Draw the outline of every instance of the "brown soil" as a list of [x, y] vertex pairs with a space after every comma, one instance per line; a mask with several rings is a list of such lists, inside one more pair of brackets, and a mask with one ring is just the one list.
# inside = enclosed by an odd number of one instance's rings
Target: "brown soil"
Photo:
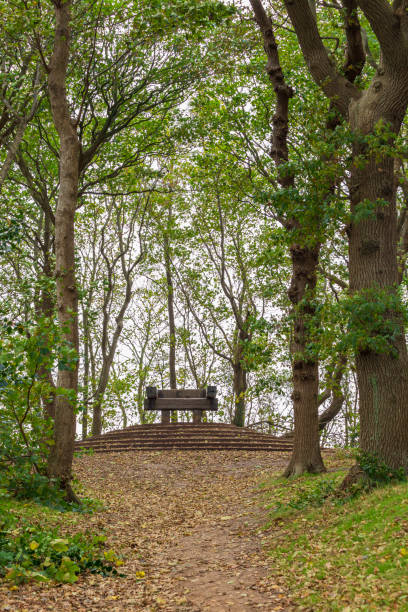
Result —
[[273, 580], [273, 570], [262, 547], [262, 514], [257, 484], [271, 472], [281, 472], [288, 460], [288, 455], [283, 453], [232, 451], [164, 451], [160, 452], [132, 452], [82, 457], [76, 461], [76, 472], [87, 493], [103, 501], [106, 509], [92, 515], [79, 515], [75, 530], [90, 529], [94, 534], [105, 530], [108, 537], [108, 546], [124, 556], [125, 562], [121, 570], [126, 574], [126, 578], [105, 578], [90, 575], [81, 577], [76, 584], [62, 586], [26, 585], [13, 592], [0, 586], [0, 610], [25, 611], [59, 610], [92, 611], [128, 611], [233, 612], [285, 610], [295, 609], [287, 595]]

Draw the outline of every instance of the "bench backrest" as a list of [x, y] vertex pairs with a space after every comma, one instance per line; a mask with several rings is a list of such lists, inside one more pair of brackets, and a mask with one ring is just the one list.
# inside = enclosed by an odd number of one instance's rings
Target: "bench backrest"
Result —
[[218, 401], [216, 398], [217, 391], [215, 386], [209, 386], [205, 389], [176, 389], [178, 390], [169, 389], [157, 390], [157, 388], [150, 386], [146, 388], [146, 398], [144, 402], [144, 409], [149, 411], [154, 410], [162, 412], [162, 423], [170, 423], [170, 411], [193, 411], [193, 422], [197, 423], [201, 422], [201, 416], [204, 411], [216, 411], [218, 408]]

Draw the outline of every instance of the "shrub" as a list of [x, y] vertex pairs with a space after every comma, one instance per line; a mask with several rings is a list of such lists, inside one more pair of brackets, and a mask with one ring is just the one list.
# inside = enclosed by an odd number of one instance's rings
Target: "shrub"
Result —
[[105, 536], [97, 536], [82, 532], [72, 536], [61, 537], [56, 529], [45, 530], [37, 525], [31, 525], [24, 520], [17, 527], [15, 517], [11, 514], [4, 514], [0, 520], [0, 576], [14, 585], [30, 581], [47, 581], [52, 580], [64, 583], [72, 583], [76, 581], [80, 573], [87, 571], [105, 576], [110, 575], [119, 575], [117, 568], [123, 563], [112, 550], [103, 551]]
[[406, 474], [402, 467], [396, 470], [391, 468], [383, 461], [374, 454], [357, 450], [356, 457], [357, 463], [369, 479], [372, 486], [379, 484], [387, 484], [394, 481], [402, 481], [406, 480]]

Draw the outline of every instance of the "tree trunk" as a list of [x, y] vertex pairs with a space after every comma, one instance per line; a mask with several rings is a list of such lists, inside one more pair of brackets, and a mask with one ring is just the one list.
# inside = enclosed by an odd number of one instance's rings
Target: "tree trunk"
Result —
[[[363, 451], [374, 454], [392, 468], [408, 468], [408, 360], [402, 318], [399, 309], [389, 303], [382, 315], [383, 323], [377, 328], [363, 345], [356, 347], [356, 368], [360, 401], [360, 446]], [[392, 156], [379, 157], [377, 152], [370, 153], [358, 142], [354, 148], [354, 157], [366, 156], [366, 165], [353, 164], [351, 172], [351, 214], [355, 214], [358, 206], [367, 201], [373, 204], [380, 200], [372, 215], [357, 222], [352, 222], [349, 229], [349, 254], [350, 288], [355, 297], [360, 295], [366, 303], [376, 307], [384, 300], [399, 303], [397, 292], [398, 283], [396, 190], [394, 178], [394, 161]], [[379, 87], [374, 84], [363, 98], [355, 103], [351, 113], [350, 122], [355, 134], [372, 134], [380, 118], [389, 124], [394, 133], [398, 134], [403, 115], [395, 116], [395, 108], [390, 108], [386, 97], [378, 98]], [[352, 324], [367, 334], [372, 320], [358, 319], [358, 312], [351, 312]], [[379, 350], [369, 343], [373, 335], [382, 338], [389, 347]], [[383, 111], [388, 107], [388, 113]]]
[[92, 404], [92, 436], [97, 436], [101, 435], [102, 431], [102, 402], [103, 396], [99, 393]]
[[[55, 385], [50, 367], [50, 365], [41, 364], [38, 370], [38, 376], [47, 382], [49, 387], [49, 392], [43, 395], [42, 400], [45, 416], [54, 419], [56, 408], [56, 398]], [[42, 247], [44, 260], [42, 271], [47, 279], [53, 279], [53, 268], [51, 262], [51, 225], [49, 217], [45, 214], [44, 218], [43, 241]], [[37, 310], [39, 315], [48, 319], [51, 323], [54, 317], [55, 303], [55, 297], [51, 293], [48, 287], [43, 286], [39, 297]]]
[[[166, 271], [167, 291], [168, 316], [169, 328], [169, 367], [170, 389], [177, 389], [176, 360], [176, 344], [175, 340], [176, 336], [176, 332], [174, 310], [174, 304], [173, 283], [170, 262], [168, 255], [166, 255], [165, 258]], [[169, 242], [165, 235], [165, 244]]]
[[293, 245], [291, 249], [292, 269], [292, 280], [288, 294], [293, 306], [294, 317], [293, 330], [293, 335], [290, 348], [292, 360], [293, 383], [294, 431], [294, 447], [291, 459], [285, 471], [284, 476], [299, 475], [306, 471], [316, 473], [325, 471], [319, 445], [318, 402], [319, 378], [317, 357], [308, 351], [308, 345], [311, 340], [311, 329], [315, 312], [313, 301], [315, 290], [320, 247], [310, 248]]
[[[321, 472], [325, 470], [319, 447], [318, 411], [318, 357], [306, 354], [306, 348], [312, 340], [310, 329], [314, 313], [313, 301], [315, 297], [316, 276], [320, 249], [320, 245], [308, 247], [297, 244], [292, 244], [290, 250], [292, 265], [292, 279], [288, 294], [293, 306], [294, 317], [291, 347], [294, 421], [294, 451], [284, 475], [299, 474], [306, 472]], [[289, 154], [287, 136], [289, 128], [289, 101], [294, 95], [293, 89], [287, 84], [281, 67], [279, 53], [272, 22], [266, 13], [261, 0], [250, 0], [255, 17], [263, 36], [264, 46], [268, 61], [266, 69], [276, 95], [276, 106], [273, 123], [271, 156], [277, 166], [279, 183], [283, 189], [295, 188], [295, 176], [284, 167], [289, 160]], [[281, 220], [289, 232], [295, 228], [301, 233], [300, 222], [295, 218], [290, 217]], [[303, 236], [306, 245], [310, 239], [310, 235]], [[321, 229], [317, 225], [316, 234]], [[313, 231], [310, 227], [309, 234]]]
[[[396, 187], [394, 179], [393, 139], [388, 136], [399, 134], [408, 104], [408, 24], [405, 12], [405, 2], [388, 2], [368, 0], [360, 0], [351, 6], [356, 35], [359, 26], [357, 7], [363, 11], [381, 48], [380, 63], [369, 86], [365, 91], [351, 84], [342, 74], [338, 73], [319, 32], [318, 24], [307, 0], [285, 0], [285, 6], [294, 28], [309, 71], [339, 113], [348, 120], [355, 137], [350, 189], [352, 221], [349, 227], [349, 264], [351, 293], [360, 300], [360, 309], [355, 300], [350, 322], [354, 328], [352, 338], [360, 338], [360, 342], [355, 342], [356, 366], [360, 404], [360, 445], [362, 450], [374, 454], [392, 468], [408, 468], [408, 415], [407, 404], [408, 380], [407, 355], [402, 318], [399, 313], [398, 298]], [[389, 134], [379, 139], [384, 151], [368, 151], [366, 135], [371, 135], [373, 144], [378, 137], [374, 130], [380, 122]], [[360, 204], [367, 209], [367, 202], [373, 206], [370, 215], [356, 221], [355, 214]], [[387, 304], [383, 312], [378, 316], [378, 307]]]
[[86, 304], [83, 308], [83, 328], [84, 340], [83, 338], [84, 346], [84, 366], [83, 389], [83, 400], [82, 423], [82, 440], [86, 439], [88, 435], [88, 414], [89, 392], [90, 361], [89, 360], [89, 324], [87, 307]]
[[122, 427], [123, 429], [127, 428], [127, 423], [128, 423], [127, 419], [127, 415], [125, 407], [121, 398], [120, 392], [118, 395], [118, 401], [119, 405], [122, 415]]
[[[321, 393], [318, 399], [318, 408], [328, 399], [332, 396], [332, 400], [328, 407], [318, 416], [318, 427], [320, 434], [322, 433], [325, 428], [339, 413], [342, 407], [344, 400], [344, 396], [341, 389], [341, 382], [347, 363], [347, 359], [345, 355], [340, 355], [337, 365], [333, 373], [328, 389]], [[291, 430], [280, 437], [284, 439], [294, 437], [294, 431]]]
[[333, 393], [332, 400], [330, 404], [327, 408], [319, 417], [318, 422], [319, 432], [321, 433], [330, 422], [334, 420], [336, 416], [340, 413], [344, 402], [344, 396], [342, 392], [337, 392], [337, 391]]
[[55, 245], [57, 304], [58, 319], [64, 343], [75, 353], [67, 364], [59, 367], [57, 385], [65, 389], [68, 395], [58, 395], [56, 401], [56, 411], [54, 425], [54, 445], [51, 450], [48, 463], [49, 476], [59, 479], [62, 487], [66, 489], [67, 497], [72, 500], [76, 499], [70, 486], [75, 435], [75, 409], [78, 380], [78, 321], [77, 317], [78, 301], [75, 273], [74, 242], [74, 225], [78, 186], [78, 173], [80, 149], [77, 133], [71, 120], [66, 91], [66, 79], [70, 46], [70, 1], [54, 4], [56, 21], [53, 51], [50, 64], [48, 82], [49, 94], [53, 119], [60, 141], [60, 155], [59, 172], [60, 184], [55, 219]]
[[[169, 332], [169, 367], [170, 389], [177, 389], [176, 356], [176, 331], [174, 311], [174, 294], [173, 279], [172, 277], [169, 240], [166, 232], [165, 231], [163, 236], [164, 252], [164, 256], [166, 275], [167, 297]], [[178, 419], [177, 411], [171, 411], [171, 421], [177, 423]], [[171, 218], [171, 209], [169, 212], [169, 222]]]
[[233, 375], [233, 384], [234, 400], [235, 406], [234, 411], [233, 424], [239, 427], [245, 427], [245, 421], [246, 401], [245, 394], [247, 390], [247, 373], [243, 366], [243, 354], [242, 339], [243, 333], [240, 331], [237, 341], [236, 352], [234, 360]]
[[115, 330], [113, 334], [111, 344], [108, 343], [108, 329], [109, 317], [104, 318], [102, 348], [103, 362], [98, 384], [94, 396], [92, 430], [92, 436], [96, 436], [102, 434], [102, 403], [103, 399], [109, 379], [110, 372], [114, 359], [119, 339], [123, 329], [124, 316], [132, 298], [132, 289], [133, 283], [130, 270], [126, 272], [126, 288], [125, 297], [118, 315], [116, 318], [116, 323]]

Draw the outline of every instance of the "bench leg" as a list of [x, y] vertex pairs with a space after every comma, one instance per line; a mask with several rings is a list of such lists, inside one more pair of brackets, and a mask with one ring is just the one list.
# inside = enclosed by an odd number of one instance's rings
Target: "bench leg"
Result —
[[161, 423], [164, 424], [170, 424], [170, 411], [168, 410], [162, 410], [161, 413]]
[[199, 424], [201, 423], [202, 411], [198, 410], [193, 410], [193, 424]]

